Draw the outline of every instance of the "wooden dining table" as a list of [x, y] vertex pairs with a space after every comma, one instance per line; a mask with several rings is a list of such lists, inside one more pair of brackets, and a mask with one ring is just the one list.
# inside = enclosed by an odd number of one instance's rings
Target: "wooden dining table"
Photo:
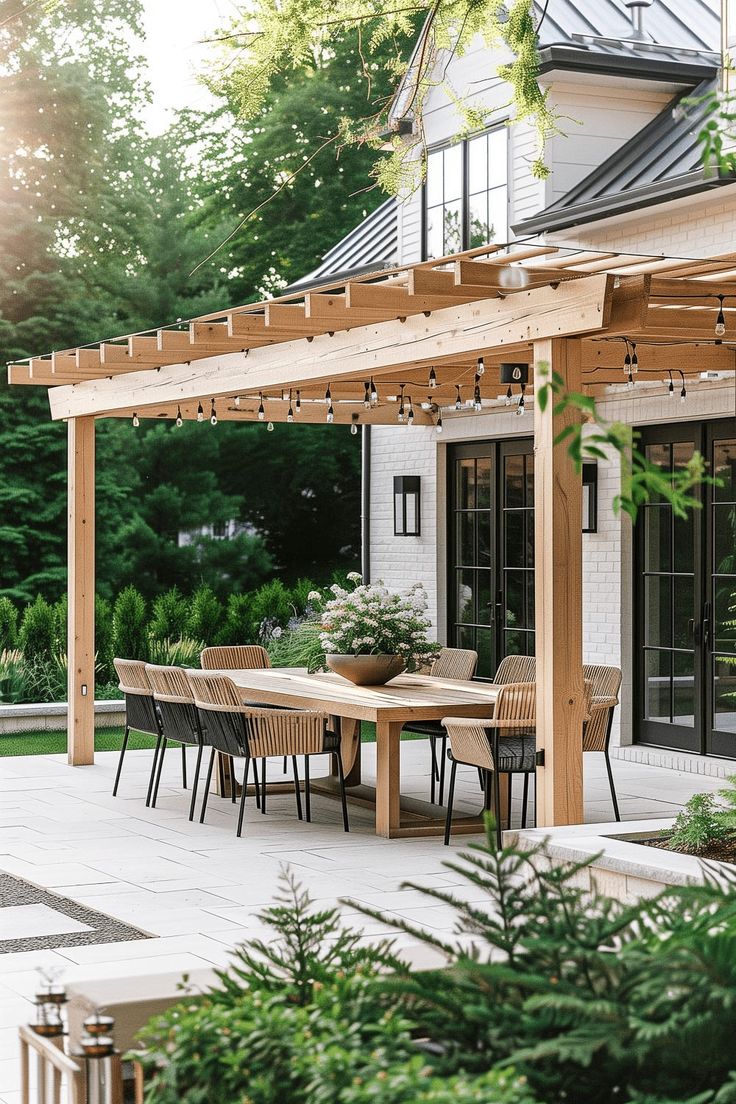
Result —
[[[428, 802], [401, 795], [400, 739], [402, 728], [410, 722], [437, 721], [447, 716], [491, 718], [500, 687], [486, 683], [454, 680], [407, 674], [396, 677], [384, 686], [356, 686], [334, 673], [311, 674], [274, 668], [246, 670], [223, 670], [214, 672], [229, 677], [242, 692], [244, 701], [293, 708], [322, 710], [334, 719], [334, 728], [340, 734], [344, 768], [350, 800], [375, 809], [375, 830], [377, 835], [389, 838], [436, 835], [443, 831], [444, 821], [441, 808]], [[361, 774], [360, 721], [374, 722], [376, 730], [376, 772], [375, 787], [364, 785]], [[337, 777], [333, 773], [312, 781], [313, 791], [335, 796], [339, 794]], [[483, 828], [480, 814], [454, 821], [453, 830], [459, 832], [477, 832]]]

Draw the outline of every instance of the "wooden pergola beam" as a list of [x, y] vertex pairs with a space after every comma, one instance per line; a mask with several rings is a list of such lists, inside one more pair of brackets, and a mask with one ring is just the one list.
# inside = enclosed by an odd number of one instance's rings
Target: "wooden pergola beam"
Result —
[[181, 363], [150, 371], [54, 389], [49, 396], [54, 419], [115, 412], [120, 409], [261, 390], [305, 386], [333, 380], [363, 378], [380, 373], [476, 357], [489, 351], [527, 347], [530, 341], [565, 333], [578, 334], [602, 330], [612, 314], [613, 278], [601, 275], [587, 279], [521, 292], [502, 300], [488, 299], [452, 307], [402, 321], [384, 322], [345, 332], [314, 337], [312, 341], [298, 340], [251, 350], [247, 357], [242, 354], [228, 354], [199, 362], [196, 366]]

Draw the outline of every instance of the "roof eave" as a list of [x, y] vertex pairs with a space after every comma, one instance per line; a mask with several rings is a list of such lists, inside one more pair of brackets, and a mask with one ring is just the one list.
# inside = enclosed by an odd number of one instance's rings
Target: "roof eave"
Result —
[[716, 188], [722, 185], [735, 183], [736, 175], [727, 174], [706, 176], [704, 170], [700, 169], [670, 180], [623, 192], [616, 196], [592, 200], [559, 210], [543, 212], [515, 224], [512, 228], [517, 236], [560, 230], [598, 221], [645, 207], [664, 203]]
[[693, 85], [712, 78], [718, 73], [718, 65], [710, 59], [690, 59], [679, 61], [672, 59], [654, 57], [650, 54], [638, 56], [610, 54], [560, 45], [552, 45], [540, 50], [539, 74], [543, 75], [558, 70], [569, 72], [584, 72], [625, 78]]

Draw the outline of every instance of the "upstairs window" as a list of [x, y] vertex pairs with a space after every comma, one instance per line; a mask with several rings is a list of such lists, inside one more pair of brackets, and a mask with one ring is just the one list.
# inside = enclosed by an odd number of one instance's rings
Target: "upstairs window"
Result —
[[426, 258], [438, 257], [493, 242], [506, 242], [508, 238], [507, 129], [504, 125], [457, 144], [432, 150], [428, 153], [426, 179], [424, 191], [425, 217], [425, 233], [424, 252]]

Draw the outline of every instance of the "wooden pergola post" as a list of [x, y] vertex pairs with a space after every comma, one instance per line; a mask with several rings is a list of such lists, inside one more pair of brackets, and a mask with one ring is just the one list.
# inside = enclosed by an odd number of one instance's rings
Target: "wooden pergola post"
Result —
[[[555, 447], [554, 440], [562, 428], [580, 416], [572, 408], [555, 415], [553, 401], [542, 411], [538, 402], [534, 402], [535, 460], [535, 599], [537, 678], [537, 746], [544, 756], [543, 764], [537, 767], [537, 826], [583, 823], [582, 722], [583, 718], [582, 637], [582, 502], [581, 479], [569, 455], [565, 442]], [[581, 355], [579, 341], [557, 338], [534, 342], [534, 384], [537, 395], [551, 371], [560, 375], [567, 390], [581, 390]]]
[[68, 419], [68, 632], [67, 637], [68, 681], [68, 762], [72, 765], [88, 765], [94, 763], [95, 622], [95, 418], [89, 416]]

